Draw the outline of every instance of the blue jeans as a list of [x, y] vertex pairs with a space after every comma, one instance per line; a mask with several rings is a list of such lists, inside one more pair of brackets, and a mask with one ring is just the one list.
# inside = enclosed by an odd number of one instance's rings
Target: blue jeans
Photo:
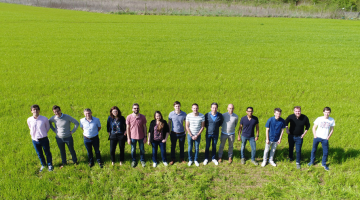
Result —
[[326, 165], [327, 159], [328, 157], [329, 143], [327, 139], [318, 138], [314, 138], [313, 141], [313, 145], [311, 153], [310, 163], [314, 164], [316, 152], [317, 150], [318, 144], [321, 143], [322, 145], [323, 150], [322, 165]]
[[144, 155], [145, 155], [144, 145], [143, 140], [145, 139], [138, 139], [140, 140], [135, 139], [131, 139], [131, 153], [132, 161], [136, 161], [136, 145], [137, 141], [139, 143], [140, 153], [140, 161], [145, 161]]
[[[199, 148], [201, 138], [201, 134], [196, 140], [192, 140], [191, 136], [188, 133], [187, 137], [188, 141], [188, 153], [189, 161], [194, 161], [192, 160], [196, 161], [198, 160]], [[192, 154], [193, 143], [195, 143], [195, 157], [193, 160], [193, 152]]]
[[255, 137], [247, 137], [241, 136], [242, 143], [241, 148], [241, 158], [245, 158], [244, 154], [244, 150], [246, 145], [246, 142], [249, 141], [251, 148], [251, 160], [255, 161], [256, 150], [256, 146]]
[[45, 158], [43, 154], [43, 150], [44, 150], [46, 157], [48, 166], [52, 166], [52, 155], [50, 151], [50, 147], [48, 137], [41, 139], [38, 141], [36, 141], [32, 140], [33, 145], [40, 160], [42, 166], [46, 166]]
[[212, 156], [211, 160], [216, 159], [216, 147], [218, 139], [218, 135], [207, 134], [206, 137], [206, 142], [205, 155], [205, 159], [208, 159], [210, 144], [211, 142], [212, 148]]
[[157, 163], [157, 156], [158, 146], [160, 146], [161, 156], [162, 158], [162, 162], [167, 162], [166, 157], [166, 143], [164, 143], [161, 141], [155, 141], [155, 139], [152, 143], [152, 159], [154, 163]]
[[301, 156], [301, 150], [303, 142], [303, 139], [299, 136], [288, 135], [289, 151], [289, 158], [292, 159], [293, 159], [293, 152], [295, 144], [296, 146], [296, 163], [299, 164], [300, 164]]
[[76, 153], [74, 149], [73, 140], [73, 136], [66, 138], [57, 138], [56, 136], [56, 139], [58, 146], [59, 147], [62, 161], [63, 164], [66, 164], [67, 162], [66, 155], [65, 144], [67, 145], [72, 157], [73, 162], [75, 163], [77, 162], [77, 158]]
[[92, 138], [85, 138], [84, 136], [84, 143], [87, 150], [88, 160], [89, 158], [89, 163], [94, 164], [94, 162], [92, 148], [93, 146], [96, 156], [97, 162], [100, 163], [101, 163], [101, 157], [99, 147], [100, 144], [98, 135]]
[[184, 134], [177, 134], [173, 132], [172, 131], [170, 135], [171, 141], [171, 160], [174, 161], [175, 161], [175, 152], [177, 139], [178, 141], [179, 139], [180, 155], [180, 159], [184, 159], [184, 152], [185, 136], [185, 131]]

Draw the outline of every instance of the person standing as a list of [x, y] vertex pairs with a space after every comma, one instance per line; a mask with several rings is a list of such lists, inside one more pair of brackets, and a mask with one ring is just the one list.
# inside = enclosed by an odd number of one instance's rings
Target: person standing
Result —
[[109, 135], [110, 145], [110, 154], [113, 167], [115, 163], [115, 153], [117, 144], [119, 144], [120, 154], [119, 159], [120, 157], [120, 166], [122, 165], [124, 161], [124, 157], [125, 145], [127, 139], [126, 134], [126, 125], [125, 118], [121, 115], [121, 111], [120, 110], [117, 106], [113, 106], [110, 110], [110, 115], [107, 120], [107, 131]]
[[[50, 129], [50, 125], [48, 120], [46, 117], [39, 115], [40, 111], [40, 107], [36, 104], [31, 106], [31, 112], [33, 116], [28, 118], [27, 120], [27, 124], [30, 130], [30, 133], [32, 140], [33, 145], [39, 158], [41, 163], [41, 167], [39, 171], [42, 172], [45, 167], [45, 165], [47, 165], [49, 171], [53, 171], [52, 159], [52, 155], [50, 151], [49, 139], [48, 138], [47, 134]], [[43, 149], [46, 157], [46, 161], [45, 163], [45, 158], [43, 154]]]
[[235, 128], [238, 122], [238, 117], [234, 112], [233, 114], [234, 109], [234, 105], [233, 104], [229, 104], [227, 108], [228, 112], [223, 114], [223, 119], [221, 134], [221, 141], [218, 154], [219, 158], [218, 162], [221, 163], [222, 161], [222, 157], [223, 151], [226, 141], [227, 139], [229, 144], [228, 151], [228, 155], [229, 163], [232, 163], [233, 149], [233, 145], [235, 138]]
[[270, 149], [271, 148], [270, 154], [269, 161], [270, 164], [275, 167], [277, 166], [276, 164], [273, 160], [277, 146], [277, 145], [281, 143], [281, 141], [285, 127], [285, 120], [279, 116], [281, 116], [281, 114], [282, 110], [279, 108], [275, 108], [274, 111], [274, 116], [268, 119], [266, 125], [265, 124], [266, 130], [266, 140], [263, 161], [261, 165], [264, 168], [267, 162], [267, 156]]
[[314, 165], [315, 157], [318, 145], [320, 142], [322, 145], [323, 152], [322, 163], [322, 168], [323, 166], [326, 171], [330, 170], [326, 164], [328, 156], [329, 146], [329, 140], [333, 133], [335, 124], [335, 120], [329, 116], [332, 110], [328, 107], [324, 107], [323, 112], [324, 116], [320, 117], [317, 118], [314, 123], [313, 130], [314, 139], [313, 140], [313, 145], [311, 153], [310, 164], [309, 162], [308, 166]]
[[[254, 165], [258, 165], [257, 161], [255, 161], [256, 147], [256, 141], [258, 140], [259, 136], [259, 122], [257, 117], [253, 115], [253, 108], [251, 107], [247, 107], [246, 111], [247, 115], [241, 118], [240, 123], [240, 125], [238, 135], [238, 141], [242, 141], [241, 150], [241, 164], [245, 164], [245, 160], [244, 151], [246, 144], [247, 141], [251, 142], [250, 143], [251, 149], [251, 161]], [[256, 128], [256, 136], [255, 138], [254, 132], [255, 126]]]
[[[294, 109], [294, 114], [289, 115], [286, 120], [285, 123], [286, 131], [288, 135], [289, 149], [289, 160], [293, 162], [293, 152], [295, 144], [296, 146], [296, 163], [297, 169], [301, 169], [300, 161], [301, 159], [301, 150], [303, 142], [303, 138], [307, 132], [310, 127], [309, 118], [305, 115], [301, 114], [301, 107], [299, 106], [295, 106]], [[290, 129], [289, 131], [288, 125], [290, 122]], [[305, 127], [305, 132], [304, 130]]]
[[134, 103], [132, 107], [132, 109], [133, 113], [127, 116], [126, 121], [126, 127], [128, 135], [128, 142], [129, 146], [131, 143], [131, 153], [132, 161], [131, 166], [134, 167], [137, 165], [136, 156], [136, 143], [139, 143], [140, 153], [140, 160], [142, 167], [146, 167], [145, 157], [144, 142], [145, 144], [147, 139], [146, 137], [146, 133], [147, 129], [146, 125], [147, 121], [145, 116], [139, 113], [140, 110], [139, 105], [140, 104]]
[[94, 164], [93, 154], [92, 149], [93, 147], [95, 152], [97, 161], [101, 169], [103, 166], [101, 159], [101, 156], [99, 148], [100, 144], [99, 137], [99, 132], [101, 129], [101, 124], [99, 119], [95, 117], [92, 116], [92, 112], [90, 108], [85, 108], [84, 113], [85, 118], [80, 119], [80, 127], [82, 128], [83, 132], [84, 144], [86, 148], [89, 161], [89, 167], [92, 167]]
[[[194, 103], [192, 106], [192, 110], [193, 112], [188, 114], [186, 117], [186, 129], [188, 133], [187, 140], [188, 138], [188, 155], [189, 159], [188, 166], [192, 166], [191, 165], [194, 159], [195, 166], [199, 166], [198, 160], [199, 148], [201, 138], [201, 134], [204, 128], [205, 123], [205, 119], [204, 115], [198, 112], [198, 104]], [[193, 159], [193, 157], [192, 149], [195, 142], [195, 156]]]
[[179, 101], [175, 101], [174, 104], [174, 111], [170, 112], [169, 114], [168, 121], [168, 125], [171, 129], [170, 140], [171, 138], [171, 160], [170, 165], [173, 165], [175, 161], [175, 152], [177, 140], [179, 140], [180, 154], [180, 162], [182, 163], [186, 163], [184, 159], [184, 152], [185, 136], [186, 136], [184, 127], [184, 123], [186, 119], [187, 114], [184, 112], [180, 110], [181, 105]]
[[[63, 114], [60, 107], [56, 105], [54, 105], [52, 109], [55, 116], [52, 116], [49, 120], [52, 131], [56, 133], [56, 138], [55, 136], [60, 151], [62, 162], [60, 169], [64, 167], [67, 163], [66, 154], [65, 144], [67, 145], [72, 157], [73, 163], [77, 165], [77, 158], [76, 153], [74, 149], [74, 144], [72, 134], [75, 133], [79, 125], [78, 121], [72, 117], [66, 114]], [[70, 126], [72, 122], [74, 125], [74, 127], [71, 131]], [[53, 125], [54, 122], [55, 128]]]
[[214, 102], [214, 103], [211, 104], [211, 112], [210, 112], [206, 114], [205, 115], [206, 138], [205, 159], [203, 163], [203, 164], [207, 166], [209, 153], [210, 143], [212, 147], [212, 153], [211, 157], [212, 161], [215, 165], [218, 165], [218, 161], [216, 159], [216, 147], [219, 136], [219, 130], [224, 120], [222, 114], [218, 112], [217, 113], [218, 108], [218, 104]]
[[162, 161], [165, 166], [169, 166], [168, 165], [166, 157], [166, 142], [169, 135], [169, 128], [160, 111], [156, 111], [154, 115], [154, 120], [151, 121], [149, 131], [148, 141], [148, 145], [152, 144], [152, 153], [153, 167], [156, 167], [158, 162], [157, 161], [157, 155], [158, 147], [160, 146]]

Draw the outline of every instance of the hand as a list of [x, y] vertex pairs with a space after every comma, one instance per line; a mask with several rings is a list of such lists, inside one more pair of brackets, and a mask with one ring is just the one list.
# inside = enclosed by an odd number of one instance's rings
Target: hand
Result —
[[314, 136], [314, 139], [318, 137]]
[[71, 136], [73, 134], [71, 130], [70, 132]]
[[131, 144], [131, 140], [129, 138], [128, 141], [127, 141], [130, 146]]
[[270, 143], [269, 139], [266, 139], [266, 144], [269, 144]]
[[196, 137], [195, 136], [191, 136], [192, 140], [196, 140]]
[[150, 141], [148, 139], [147, 144], [150, 145]]
[[301, 140], [304, 136], [304, 135], [303, 133], [301, 136]]
[[290, 134], [290, 132], [287, 128], [286, 133], [289, 134]]
[[125, 131], [124, 135], [126, 136], [127, 134]]
[[109, 133], [108, 131], [109, 137], [111, 135], [110, 131]]
[[255, 137], [255, 141], [257, 141], [259, 137]]
[[277, 143], [280, 144], [281, 143], [281, 139], [279, 139]]
[[238, 141], [241, 141], [241, 137], [238, 137]]
[[163, 138], [162, 143], [166, 143], [166, 139], [164, 139]]
[[146, 143], [147, 139], [146, 136], [143, 140], [143, 143]]

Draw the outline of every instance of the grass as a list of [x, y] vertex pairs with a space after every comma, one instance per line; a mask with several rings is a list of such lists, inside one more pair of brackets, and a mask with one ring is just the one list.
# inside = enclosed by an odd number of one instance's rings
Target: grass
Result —
[[[359, 193], [359, 117], [359, 42], [359, 21], [351, 21], [320, 19], [301, 19], [257, 18], [114, 15], [33, 7], [0, 3], [0, 75], [2, 79], [0, 86], [0, 135], [0, 151], [3, 156], [0, 174], [0, 199], [110, 199], [114, 198], [127, 199], [156, 198], [203, 199], [213, 198], [226, 199], [261, 199], [265, 198], [298, 199], [359, 199]], [[247, 106], [253, 106], [260, 123], [260, 138], [257, 144], [256, 160], [261, 161], [263, 156], [266, 120], [272, 116], [274, 107], [282, 107], [284, 118], [292, 112], [292, 107], [299, 104], [312, 123], [322, 112], [323, 107], [330, 106], [336, 123], [335, 131], [330, 142], [329, 162], [330, 171], [326, 172], [319, 164], [310, 168], [305, 165], [309, 161], [312, 142], [311, 130], [306, 136], [303, 145], [302, 170], [296, 170], [295, 164], [286, 162], [288, 147], [286, 136], [278, 147], [275, 160], [279, 167], [257, 167], [248, 162], [244, 165], [240, 164], [240, 142], [234, 144], [234, 164], [227, 164], [187, 167], [176, 162], [175, 166], [151, 168], [151, 147], [145, 145], [147, 167], [130, 168], [130, 146], [126, 145], [125, 166], [111, 167], [107, 134], [104, 129], [100, 131], [100, 149], [106, 166], [101, 170], [97, 165], [90, 170], [87, 166], [87, 157], [80, 129], [74, 135], [75, 148], [80, 162], [78, 166], [69, 165], [60, 170], [61, 157], [53, 133], [49, 132], [50, 143], [55, 167], [54, 172], [38, 172], [40, 165], [30, 138], [26, 120], [31, 115], [30, 106], [35, 103], [41, 106], [41, 114], [50, 118], [53, 114], [50, 108], [55, 104], [61, 106], [63, 112], [79, 119], [83, 117], [83, 109], [89, 107], [105, 128], [109, 109], [114, 105], [118, 106], [124, 115], [131, 114], [131, 105], [136, 102], [140, 104], [140, 112], [146, 116], [149, 124], [155, 110], [160, 110], [166, 117], [173, 109], [172, 104], [176, 99], [182, 102], [182, 110], [189, 113], [193, 102], [199, 103], [201, 113], [209, 112], [211, 102], [219, 102], [220, 112], [226, 112], [226, 104], [233, 103], [237, 114], [243, 117]], [[200, 162], [204, 157], [205, 141], [203, 136], [200, 146]], [[248, 143], [245, 157], [250, 158], [250, 148]], [[321, 147], [317, 154], [317, 164], [321, 158]], [[170, 140], [167, 145], [169, 160]], [[228, 154], [225, 146], [224, 157]]]

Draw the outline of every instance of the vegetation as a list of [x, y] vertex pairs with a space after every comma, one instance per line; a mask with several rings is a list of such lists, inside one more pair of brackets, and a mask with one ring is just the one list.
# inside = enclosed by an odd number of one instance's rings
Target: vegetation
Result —
[[[319, 19], [256, 18], [114, 15], [34, 7], [0, 3], [0, 78], [0, 114], [0, 150], [2, 157], [0, 176], [0, 199], [126, 199], [157, 198], [202, 199], [212, 198], [227, 199], [262, 199], [266, 198], [297, 199], [359, 199], [359, 119], [359, 44], [359, 21]], [[74, 134], [75, 147], [80, 164], [76, 166], [71, 163], [60, 170], [61, 160], [54, 133], [49, 132], [50, 143], [55, 168], [53, 172], [46, 171], [39, 173], [40, 164], [33, 147], [26, 122], [32, 104], [39, 104], [41, 108], [40, 114], [50, 118], [53, 114], [51, 109], [54, 104], [61, 106], [63, 112], [79, 119], [83, 117], [83, 109], [89, 107], [105, 128], [109, 109], [116, 104], [125, 116], [131, 113], [131, 105], [136, 102], [140, 104], [140, 112], [146, 116], [149, 124], [155, 110], [159, 110], [166, 115], [173, 110], [172, 103], [179, 99], [185, 112], [191, 112], [191, 103], [198, 102], [201, 113], [209, 112], [211, 102], [220, 103], [220, 112], [226, 112], [227, 104], [233, 103], [237, 114], [243, 117], [247, 106], [254, 106], [254, 115], [260, 119], [260, 138], [257, 144], [256, 160], [262, 161], [265, 139], [265, 122], [272, 115], [275, 107], [283, 108], [283, 118], [292, 113], [293, 106], [300, 105], [312, 123], [321, 114], [324, 106], [332, 107], [331, 115], [336, 121], [335, 132], [330, 142], [329, 163], [330, 171], [325, 171], [320, 165], [322, 150], [318, 149], [316, 166], [310, 168], [305, 165], [309, 162], [312, 143], [312, 131], [305, 136], [301, 170], [296, 169], [295, 164], [287, 161], [288, 144], [286, 136], [278, 147], [275, 159], [279, 167], [267, 166], [262, 168], [248, 162], [244, 165], [240, 164], [240, 142], [235, 142], [234, 160], [232, 164], [223, 163], [218, 166], [212, 164], [189, 167], [179, 163], [166, 167], [160, 164], [156, 169], [152, 167], [150, 146], [145, 146], [147, 167], [130, 168], [130, 145], [126, 146], [125, 165], [112, 167], [109, 152], [109, 143], [105, 129], [100, 130], [100, 148], [105, 164], [103, 170], [96, 166], [89, 169], [81, 129]], [[200, 146], [200, 162], [204, 159], [205, 140], [203, 136]], [[250, 147], [248, 143], [246, 157], [250, 157]], [[169, 160], [170, 144], [168, 140], [167, 147]]]

